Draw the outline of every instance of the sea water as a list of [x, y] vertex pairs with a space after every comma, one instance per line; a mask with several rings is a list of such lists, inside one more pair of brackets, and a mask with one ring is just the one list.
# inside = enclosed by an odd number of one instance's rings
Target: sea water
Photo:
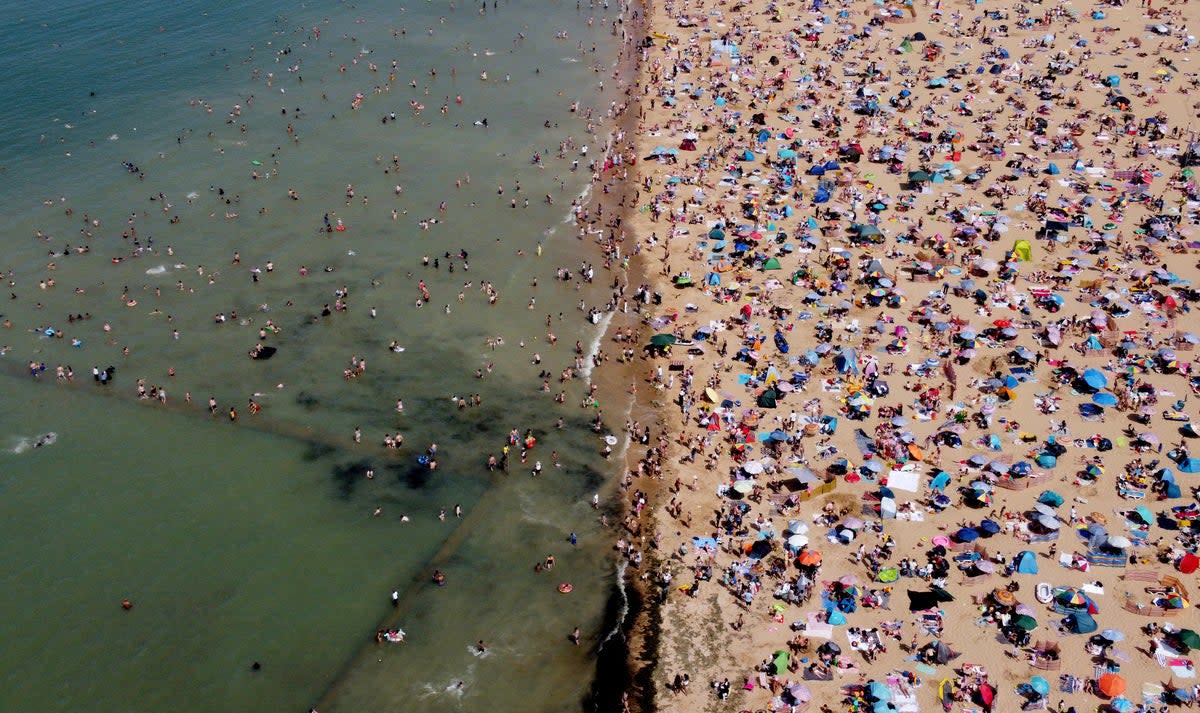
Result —
[[[0, 132], [6, 283], [0, 363], [0, 569], [4, 591], [0, 677], [8, 706], [33, 710], [302, 710], [319, 702], [322, 710], [574, 710], [586, 694], [615, 570], [592, 497], [611, 507], [610, 475], [581, 382], [557, 383], [577, 344], [594, 349], [599, 329], [577, 307], [605, 302], [612, 274], [597, 267], [597, 285], [578, 280], [580, 263], [599, 259], [563, 220], [603, 143], [615, 42], [609, 31], [618, 8], [545, 2], [452, 5], [446, 2], [340, 4], [175, 2], [147, 5], [81, 0], [43, 8], [5, 6]], [[513, 429], [539, 437], [524, 465], [514, 448], [507, 475], [483, 467]], [[374, 644], [380, 624], [404, 629], [403, 644]], [[166, 404], [137, 397], [137, 380], [167, 390]], [[279, 349], [271, 360], [251, 361], [246, 352], [260, 340]], [[625, 405], [604, 403], [604, 418], [619, 433]], [[436, 472], [416, 459], [437, 442]], [[354, 358], [367, 360], [361, 377], [342, 378]], [[404, 448], [383, 449], [383, 436], [402, 432]], [[452, 398], [476, 394], [483, 404], [460, 409]], [[532, 571], [550, 553], [558, 560], [554, 572]], [[115, 377], [103, 386], [91, 374], [111, 366]], [[479, 288], [486, 280], [499, 294], [493, 307]], [[348, 310], [320, 316], [342, 294]], [[579, 648], [566, 639], [575, 625], [584, 633]], [[430, 582], [434, 568], [447, 574], [445, 587]], [[597, 107], [590, 136], [585, 108]], [[421, 280], [431, 299], [418, 308]]]

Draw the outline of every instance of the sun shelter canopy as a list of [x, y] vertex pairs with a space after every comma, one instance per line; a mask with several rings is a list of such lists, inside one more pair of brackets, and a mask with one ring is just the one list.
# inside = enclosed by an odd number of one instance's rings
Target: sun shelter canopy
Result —
[[909, 471], [891, 470], [888, 476], [888, 487], [894, 490], [900, 490], [914, 493], [918, 491], [921, 477], [920, 473], [916, 471]]

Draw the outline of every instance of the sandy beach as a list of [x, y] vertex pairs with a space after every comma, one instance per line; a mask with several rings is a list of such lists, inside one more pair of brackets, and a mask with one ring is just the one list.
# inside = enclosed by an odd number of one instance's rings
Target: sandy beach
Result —
[[[619, 547], [637, 566], [645, 592], [662, 604], [644, 615], [641, 706], [660, 711], [725, 710], [1158, 710], [1192, 700], [1196, 551], [1191, 412], [1197, 207], [1193, 46], [1186, 5], [816, 4], [700, 1], [653, 5], [636, 88], [638, 127], [615, 163], [635, 166], [623, 221], [607, 227], [627, 252], [633, 239], [646, 285], [629, 285], [643, 321], [609, 334], [636, 374], [628, 388], [640, 397], [624, 489], [631, 512]], [[596, 179], [618, 188], [618, 164]]]

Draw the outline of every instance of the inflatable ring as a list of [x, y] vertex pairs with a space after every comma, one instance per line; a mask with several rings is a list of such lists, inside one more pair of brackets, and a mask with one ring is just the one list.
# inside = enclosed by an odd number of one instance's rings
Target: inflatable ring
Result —
[[126, 302], [126, 306], [129, 307], [134, 307], [137, 305], [137, 301], [132, 299]]
[[563, 582], [558, 586], [558, 590], [560, 593], [567, 594], [573, 592], [573, 585], [567, 582]]

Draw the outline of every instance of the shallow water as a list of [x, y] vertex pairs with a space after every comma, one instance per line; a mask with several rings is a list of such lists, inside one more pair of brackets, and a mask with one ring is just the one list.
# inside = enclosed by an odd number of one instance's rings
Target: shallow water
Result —
[[[605, 286], [555, 282], [555, 268], [595, 258], [561, 221], [587, 178], [553, 157], [562, 138], [599, 145], [567, 105], [608, 103], [589, 64], [612, 62], [611, 38], [568, 5], [508, 3], [487, 12], [423, 2], [401, 11], [382, 1], [317, 10], [294, 4], [181, 2], [135, 11], [121, 3], [86, 0], [53, 12], [0, 10], [14, 34], [0, 86], [13, 100], [0, 108], [5, 176], [0, 196], [11, 209], [3, 268], [12, 271], [1, 358], [0, 473], [5, 599], [3, 671], [6, 701], [28, 709], [293, 710], [322, 700], [322, 710], [427, 710], [488, 704], [493, 710], [572, 710], [585, 694], [613, 572], [605, 535], [589, 502], [611, 474], [582, 408], [583, 383], [566, 384], [566, 406], [555, 406], [536, 373], [569, 365], [575, 340], [590, 347], [598, 332], [575, 307], [605, 300]], [[528, 464], [492, 475], [482, 465], [514, 428], [540, 437]], [[268, 319], [280, 330], [265, 340], [280, 351], [269, 362], [246, 359]], [[407, 643], [375, 647], [372, 634], [383, 620], [406, 629]], [[134, 399], [137, 378], [168, 389], [168, 406]], [[439, 444], [439, 469], [432, 474], [415, 459], [433, 441]], [[318, 317], [344, 286], [350, 310]], [[551, 552], [559, 559], [555, 573], [535, 575], [531, 566]], [[353, 354], [369, 362], [362, 377], [342, 379]], [[111, 386], [92, 382], [92, 367], [116, 367]], [[399, 66], [389, 92], [374, 94], [395, 56]], [[326, 212], [347, 225], [346, 232], [319, 233]], [[399, 452], [377, 447], [385, 432], [407, 439]], [[457, 409], [451, 396], [480, 394], [483, 406]], [[470, 259], [450, 273], [444, 253], [462, 249]], [[133, 211], [143, 253], [135, 258], [127, 221]], [[518, 179], [531, 206], [508, 208]], [[500, 292], [492, 308], [478, 288], [486, 279]], [[74, 369], [75, 383], [55, 382], [57, 365]], [[49, 367], [35, 382], [26, 375], [30, 359]], [[622, 404], [605, 404], [608, 420], [620, 427]], [[447, 572], [447, 587], [429, 583], [433, 566]], [[578, 624], [585, 644], [574, 648], [565, 637]], [[481, 637], [491, 645], [482, 658], [469, 649]], [[432, 301], [415, 308], [423, 278]], [[545, 344], [547, 314], [560, 344]], [[421, 267], [423, 255], [440, 258], [440, 269]], [[215, 419], [203, 407], [210, 395], [219, 402]], [[546, 466], [541, 478], [528, 475], [537, 458]], [[568, 579], [576, 590], [564, 597], [555, 586]], [[547, 157], [544, 170], [531, 165], [535, 150]], [[121, 168], [124, 160], [138, 165], [145, 179]], [[395, 611], [387, 600], [393, 588], [403, 595]], [[362, 109], [349, 109], [358, 91], [366, 93]], [[400, 173], [383, 173], [396, 153]], [[422, 231], [418, 218], [443, 220]], [[52, 431], [54, 443], [29, 446]], [[427, 105], [414, 117], [410, 98]]]

